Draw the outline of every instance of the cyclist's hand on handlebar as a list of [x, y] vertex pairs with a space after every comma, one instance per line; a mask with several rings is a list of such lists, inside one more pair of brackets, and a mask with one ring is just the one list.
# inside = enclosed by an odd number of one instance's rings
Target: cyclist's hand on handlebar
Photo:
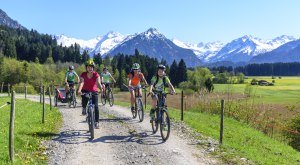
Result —
[[77, 92], [79, 96], [80, 95], [83, 93], [80, 91]]
[[176, 91], [171, 90], [170, 94], [173, 95], [177, 94], [176, 93]]

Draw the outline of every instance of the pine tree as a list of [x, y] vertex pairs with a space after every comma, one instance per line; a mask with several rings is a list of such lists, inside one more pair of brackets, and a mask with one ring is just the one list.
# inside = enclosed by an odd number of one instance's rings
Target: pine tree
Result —
[[175, 59], [170, 67], [170, 74], [169, 72], [170, 81], [171, 81], [173, 85], [177, 86], [178, 84], [178, 77], [176, 76], [179, 76], [177, 72], [178, 70], [177, 61], [176, 63]]
[[82, 63], [85, 63], [89, 58], [88, 51], [86, 50], [84, 50], [82, 56]]
[[102, 58], [100, 53], [94, 55], [94, 60], [95, 64], [100, 65], [102, 64]]
[[178, 75], [179, 75], [177, 78], [178, 83], [177, 81], [178, 85], [180, 82], [187, 81], [187, 70], [186, 65], [183, 59], [181, 59], [178, 65], [177, 74]]

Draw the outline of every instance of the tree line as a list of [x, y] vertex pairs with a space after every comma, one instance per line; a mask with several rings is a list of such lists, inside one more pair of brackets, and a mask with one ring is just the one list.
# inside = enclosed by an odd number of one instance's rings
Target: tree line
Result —
[[245, 66], [242, 66], [233, 68], [232, 66], [226, 67], [223, 66], [219, 67], [215, 67], [209, 69], [213, 72], [219, 71], [218, 72], [224, 73], [222, 72], [227, 72], [242, 73], [247, 76], [299, 76], [300, 74], [300, 63], [298, 62], [295, 62], [291, 63], [274, 63], [254, 64], [249, 64]]
[[175, 59], [170, 67], [167, 63], [163, 58], [160, 62], [158, 59], [149, 57], [150, 56], [139, 54], [141, 53], [137, 50], [136, 49], [134, 55], [125, 55], [120, 53], [112, 58], [111, 62], [112, 72], [119, 76], [117, 77], [118, 83], [117, 85], [121, 88], [126, 81], [127, 77], [131, 70], [133, 63], [139, 63], [141, 68], [141, 71], [144, 75], [148, 83], [150, 83], [152, 76], [156, 75], [157, 67], [160, 63], [166, 66], [166, 71], [167, 75], [170, 79], [173, 85], [177, 86], [180, 82], [188, 80], [187, 79], [187, 68], [185, 63], [183, 59], [181, 59], [177, 65], [177, 63]]
[[37, 62], [43, 64], [47, 62], [67, 62], [82, 63], [86, 61], [89, 56], [87, 51], [84, 51], [81, 55], [80, 48], [79, 44], [74, 44], [69, 47], [61, 46], [63, 45], [58, 45], [56, 40], [53, 36], [46, 34], [41, 34], [34, 30], [20, 29], [16, 29], [10, 28], [6, 26], [0, 26], [0, 55], [11, 58], [14, 58], [18, 60], [24, 60], [30, 62]]

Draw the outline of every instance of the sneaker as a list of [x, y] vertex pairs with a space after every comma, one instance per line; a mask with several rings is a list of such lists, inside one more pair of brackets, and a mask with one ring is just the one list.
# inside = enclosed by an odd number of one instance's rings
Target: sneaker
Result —
[[98, 129], [99, 129], [99, 122], [95, 122], [95, 128]]
[[84, 107], [82, 110], [82, 115], [86, 115], [86, 109]]
[[131, 107], [131, 112], [134, 112], [135, 108], [133, 107]]

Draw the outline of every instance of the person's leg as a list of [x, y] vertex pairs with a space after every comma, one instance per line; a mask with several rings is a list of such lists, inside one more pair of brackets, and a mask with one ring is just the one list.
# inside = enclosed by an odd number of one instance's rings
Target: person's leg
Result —
[[93, 103], [95, 107], [95, 122], [99, 122], [99, 113], [98, 98], [98, 94], [97, 93], [93, 93], [92, 100]]
[[150, 117], [151, 119], [150, 121], [151, 123], [155, 115], [155, 111], [157, 102], [157, 95], [155, 94], [151, 96], [152, 98], [152, 106], [150, 112]]
[[134, 109], [135, 95], [133, 88], [131, 91], [130, 89], [130, 95], [131, 107], [131, 111], [135, 110]]
[[82, 99], [82, 115], [85, 115], [86, 113], [86, 107], [88, 102], [88, 98], [86, 98], [83, 94]]

